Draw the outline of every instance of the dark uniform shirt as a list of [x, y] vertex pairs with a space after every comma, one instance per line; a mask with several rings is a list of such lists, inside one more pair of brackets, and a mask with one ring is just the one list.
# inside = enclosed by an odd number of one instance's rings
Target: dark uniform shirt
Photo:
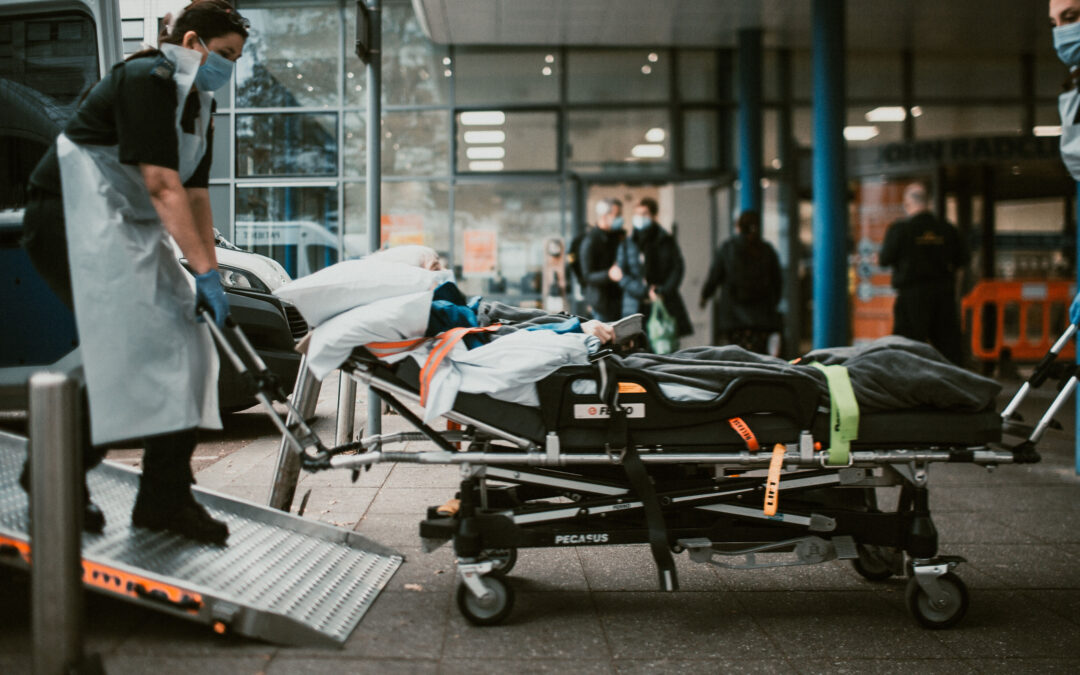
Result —
[[963, 244], [955, 227], [939, 219], [930, 212], [925, 211], [908, 218], [897, 221], [889, 227], [879, 255], [879, 264], [893, 268], [892, 285], [898, 289], [923, 284], [944, 282], [952, 283], [955, 271], [969, 263], [969, 252]]
[[[118, 146], [119, 160], [126, 164], [146, 164], [177, 170], [179, 166], [178, 140], [175, 122], [177, 92], [170, 65], [166, 62], [162, 69], [163, 57], [156, 50], [149, 55], [118, 64], [92, 89], [65, 127], [64, 132], [72, 142], [84, 145]], [[56, 146], [54, 142], [30, 177], [31, 184], [39, 190], [57, 195], [61, 193], [60, 176]], [[183, 186], [190, 188], [208, 187], [213, 131], [212, 124], [207, 134], [206, 152], [195, 172]], [[198, 94], [193, 89], [186, 100], [180, 124], [186, 133], [194, 133], [200, 109]]]

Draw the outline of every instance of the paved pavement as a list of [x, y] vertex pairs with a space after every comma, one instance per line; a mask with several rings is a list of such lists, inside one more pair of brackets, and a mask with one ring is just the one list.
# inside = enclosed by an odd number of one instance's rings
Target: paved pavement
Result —
[[[656, 591], [654, 569], [646, 546], [524, 550], [511, 576], [518, 595], [515, 609], [504, 625], [482, 629], [468, 625], [455, 608], [453, 556], [448, 546], [430, 554], [422, 553], [416, 527], [426, 507], [451, 497], [459, 480], [453, 468], [381, 464], [351, 484], [346, 471], [303, 476], [296, 498], [311, 490], [305, 516], [349, 527], [406, 554], [406, 561], [342, 650], [284, 648], [241, 638], [219, 638], [204, 627], [92, 595], [88, 607], [88, 650], [102, 654], [108, 673], [272, 673], [414, 672], [467, 673], [514, 672], [933, 673], [1080, 672], [1080, 480], [1073, 471], [1074, 408], [1071, 402], [1061, 417], [1065, 430], [1050, 432], [1042, 445], [1042, 464], [1004, 467], [992, 472], [970, 465], [934, 465], [931, 470], [931, 504], [941, 536], [941, 552], [965, 556], [969, 561], [957, 570], [970, 589], [971, 605], [964, 622], [949, 631], [928, 631], [917, 627], [905, 608], [903, 578], [870, 584], [840, 560], [816, 566], [747, 571], [718, 570], [677, 557], [683, 590], [669, 594]], [[226, 432], [208, 437], [196, 453], [197, 480], [205, 487], [259, 502], [266, 499], [279, 440], [265, 417], [255, 410], [231, 416]], [[30, 672], [27, 579], [0, 570], [0, 673]], [[316, 429], [332, 440], [337, 385], [328, 381], [321, 396]], [[137, 464], [139, 451], [114, 450], [113, 459]], [[384, 432], [405, 427], [399, 416], [384, 417]], [[1029, 420], [1048, 401], [1044, 395], [1027, 407]]]

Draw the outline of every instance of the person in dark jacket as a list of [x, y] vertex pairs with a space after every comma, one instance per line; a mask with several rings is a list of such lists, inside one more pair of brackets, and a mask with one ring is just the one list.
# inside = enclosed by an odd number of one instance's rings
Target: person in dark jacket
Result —
[[761, 238], [760, 216], [756, 211], [741, 212], [736, 224], [737, 234], [725, 242], [715, 253], [699, 302], [699, 307], [704, 308], [719, 287], [722, 291], [717, 307], [717, 331], [730, 343], [758, 353], [766, 353], [769, 335], [781, 328], [781, 318], [777, 308], [782, 292], [782, 280], [778, 256], [772, 246]]
[[613, 278], [616, 254], [623, 232], [612, 227], [614, 218], [611, 201], [603, 200], [596, 206], [597, 222], [588, 231], [581, 245], [580, 257], [585, 297], [592, 318], [604, 322], [610, 322], [621, 318], [621, 291], [617, 279]]
[[[620, 279], [624, 293], [632, 293], [639, 299], [638, 311], [648, 317], [653, 302], [659, 298], [676, 322], [678, 336], [683, 337], [692, 334], [693, 330], [687, 310], [679, 291], [685, 272], [685, 264], [676, 239], [655, 220], [658, 210], [657, 202], [651, 198], [643, 198], [634, 209], [633, 218], [632, 247], [626, 247], [632, 254], [636, 253], [640, 267], [633, 265], [628, 261], [626, 270], [620, 269]], [[632, 276], [626, 273], [640, 268], [640, 276]]]
[[897, 291], [894, 313], [893, 333], [916, 340], [927, 341], [952, 362], [961, 365], [963, 358], [963, 341], [955, 286], [956, 272], [969, 263], [969, 251], [963, 244], [955, 227], [941, 220], [929, 211], [927, 188], [920, 183], [912, 183], [905, 188], [902, 205], [908, 217], [890, 225], [879, 253], [879, 265], [892, 267], [892, 285]]

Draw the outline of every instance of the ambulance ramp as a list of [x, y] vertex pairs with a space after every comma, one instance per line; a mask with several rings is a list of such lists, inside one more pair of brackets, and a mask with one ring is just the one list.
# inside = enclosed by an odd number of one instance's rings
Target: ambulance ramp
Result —
[[[219, 633], [231, 632], [280, 644], [341, 646], [401, 564], [402, 556], [347, 530], [290, 515], [280, 511], [195, 488], [196, 497], [215, 517], [228, 523], [230, 534], [227, 547], [202, 545], [175, 535], [133, 528], [129, 520], [138, 485], [139, 472], [107, 461], [88, 474], [91, 497], [105, 513], [107, 524], [102, 535], [82, 533], [83, 579], [86, 588], [208, 625]], [[18, 483], [27, 448], [27, 439], [0, 431], [0, 562], [27, 570], [30, 556], [27, 496]]]

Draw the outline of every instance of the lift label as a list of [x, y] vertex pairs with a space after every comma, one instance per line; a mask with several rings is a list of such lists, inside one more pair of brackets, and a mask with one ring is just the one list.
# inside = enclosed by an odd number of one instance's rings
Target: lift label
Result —
[[593, 544], [601, 544], [609, 542], [609, 533], [590, 533], [587, 534], [556, 535], [554, 541], [556, 545]]
[[[598, 404], [574, 404], [574, 419], [606, 419], [610, 418], [610, 411], [608, 405]], [[627, 418], [645, 418], [645, 403], [629, 403], [621, 405], [627, 412]]]

